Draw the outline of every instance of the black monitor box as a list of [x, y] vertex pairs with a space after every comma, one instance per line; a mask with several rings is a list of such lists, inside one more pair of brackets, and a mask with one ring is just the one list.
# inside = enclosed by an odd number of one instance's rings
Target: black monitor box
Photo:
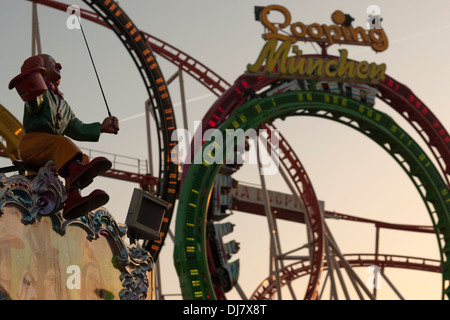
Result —
[[126, 220], [126, 223], [128, 227], [128, 234], [134, 238], [149, 240], [160, 240], [160, 229], [165, 212], [169, 209], [170, 205], [169, 203], [143, 190], [135, 188], [132, 196]]

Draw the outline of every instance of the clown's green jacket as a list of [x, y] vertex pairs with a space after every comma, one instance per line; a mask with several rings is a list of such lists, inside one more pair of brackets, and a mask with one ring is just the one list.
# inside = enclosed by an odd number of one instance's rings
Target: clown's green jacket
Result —
[[52, 134], [63, 135], [79, 141], [91, 141], [95, 142], [99, 140], [102, 125], [98, 122], [85, 124], [77, 118], [66, 101], [58, 95], [50, 91], [52, 90], [46, 90], [43, 94], [32, 100], [25, 103], [23, 121], [24, 133], [33, 132], [44, 132]]

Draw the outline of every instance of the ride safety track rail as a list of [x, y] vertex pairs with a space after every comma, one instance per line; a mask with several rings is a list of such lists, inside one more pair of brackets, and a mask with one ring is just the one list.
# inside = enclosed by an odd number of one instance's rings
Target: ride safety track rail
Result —
[[[411, 257], [405, 256], [381, 254], [344, 254], [345, 259], [352, 268], [359, 267], [366, 267], [375, 265], [382, 269], [387, 267], [392, 268], [400, 268], [430, 272], [441, 273], [440, 261], [438, 260]], [[282, 287], [295, 280], [310, 274], [311, 270], [309, 259], [302, 259], [286, 266], [280, 271]], [[271, 273], [266, 279], [264, 279], [254, 292], [249, 299], [252, 300], [269, 300], [273, 298], [277, 291], [275, 274]], [[323, 266], [324, 270], [328, 270], [329, 265], [325, 259]], [[339, 268], [344, 266], [339, 262]]]
[[[235, 109], [227, 119], [216, 127], [226, 137], [226, 130], [239, 128], [245, 131], [281, 117], [296, 115], [321, 117], [340, 122], [353, 128], [366, 135], [386, 150], [403, 168], [417, 188], [429, 212], [438, 240], [441, 257], [443, 277], [443, 295], [448, 293], [450, 279], [448, 253], [450, 234], [449, 224], [450, 196], [447, 186], [436, 168], [417, 143], [387, 115], [355, 100], [344, 96], [321, 91], [293, 91], [260, 99], [254, 98]], [[179, 274], [183, 297], [189, 299], [214, 299], [214, 293], [208, 271], [204, 233], [210, 190], [221, 165], [208, 158], [196, 159], [205, 155], [201, 152], [198, 152], [184, 179], [178, 207], [174, 249], [175, 264]], [[223, 155], [234, 150], [234, 146], [224, 145]], [[202, 151], [212, 142], [207, 140], [202, 147]]]

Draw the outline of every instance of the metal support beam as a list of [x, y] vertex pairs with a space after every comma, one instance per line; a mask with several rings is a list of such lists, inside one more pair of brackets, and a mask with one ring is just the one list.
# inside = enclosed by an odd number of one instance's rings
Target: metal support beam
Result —
[[384, 273], [384, 271], [383, 269], [380, 273], [383, 278], [388, 284], [391, 288], [397, 295], [401, 300], [404, 300], [404, 298], [401, 294], [396, 288], [393, 284]]
[[236, 283], [234, 287], [237, 291], [242, 300], [248, 300], [248, 299], [244, 292], [240, 286], [239, 283]]
[[183, 117], [183, 121], [184, 129], [189, 130], [188, 125], [187, 113], [186, 106], [185, 92], [184, 85], [183, 72], [182, 67], [180, 67], [178, 72], [179, 76], [180, 94], [182, 110]]
[[262, 195], [264, 200], [265, 208], [265, 212], [267, 217], [269, 229], [270, 241], [270, 247], [274, 258], [275, 268], [274, 273], [275, 271], [276, 284], [278, 299], [282, 300], [281, 288], [280, 281], [280, 276], [278, 258], [280, 252], [279, 248], [279, 244], [276, 239], [277, 231], [274, 225], [272, 213], [267, 189], [264, 176], [261, 172], [262, 166], [260, 157], [259, 136], [256, 142], [257, 146], [257, 157], [258, 167], [260, 178], [262, 190]]
[[178, 77], [179, 73], [179, 71], [177, 71], [166, 81], [166, 85], [172, 84], [170, 83], [172, 82]]
[[319, 295], [319, 300], [322, 300], [322, 295], [323, 297], [324, 290], [326, 286], [326, 284], [328, 280], [329, 276], [329, 272], [327, 272], [326, 276], [323, 283], [322, 288]]
[[[287, 254], [299, 250], [305, 246], [303, 246], [284, 254], [282, 254], [281, 246], [278, 232], [276, 232], [275, 236], [278, 244], [278, 251], [275, 255], [275, 262], [279, 261], [281, 268], [284, 268], [284, 264], [283, 260], [287, 259], [292, 260], [296, 258], [292, 257], [287, 257]], [[294, 195], [294, 199], [298, 202], [299, 206], [302, 207], [303, 203], [290, 182], [286, 174], [280, 166], [279, 171], [282, 175], [286, 183], [290, 188]], [[260, 164], [259, 142], [260, 144], [263, 140], [263, 144], [266, 148], [267, 154], [271, 154], [269, 155], [272, 156], [272, 148], [271, 144], [267, 147], [267, 140], [258, 135], [257, 145], [258, 159], [258, 163]], [[297, 300], [296, 295], [291, 283], [288, 283], [288, 287], [291, 295], [294, 300]], [[306, 221], [308, 219], [305, 219], [306, 223], [308, 227], [307, 226], [308, 243], [310, 243], [310, 234], [309, 221]], [[278, 230], [276, 223], [276, 219], [272, 218], [274, 229]], [[310, 253], [309, 257], [311, 263], [311, 247], [309, 246]], [[261, 176], [261, 166], [259, 166], [260, 174]], [[276, 156], [280, 157], [278, 153]], [[269, 198], [268, 193], [267, 194], [267, 198]]]
[[152, 146], [151, 129], [151, 125], [150, 116], [153, 109], [152, 110], [151, 101], [147, 100], [145, 104], [145, 108], [146, 126], [147, 135], [148, 153], [148, 166], [149, 174], [153, 176], [154, 175], [153, 168], [153, 163]]
[[[376, 227], [376, 231], [375, 248], [375, 257], [376, 263], [374, 264], [378, 265], [379, 246], [380, 234], [380, 228], [377, 224]], [[377, 288], [374, 287], [373, 292], [374, 297], [376, 298], [377, 294]]]
[[41, 40], [40, 38], [39, 23], [37, 8], [37, 3], [33, 2], [32, 5], [32, 56], [34, 56], [42, 53]]
[[154, 270], [155, 274], [155, 300], [164, 300], [164, 296], [162, 292], [162, 285], [160, 269], [160, 260], [159, 258], [156, 262]]
[[375, 297], [373, 295], [361, 280], [356, 274], [349, 264], [345, 259], [337, 245], [326, 223], [327, 222], [324, 222], [325, 232], [326, 232], [326, 236], [331, 247], [335, 253], [336, 253], [348, 274], [351, 280], [356, 282], [363, 290], [366, 294], [371, 300], [375, 300]]
[[345, 282], [343, 277], [339, 266], [334, 254], [332, 254], [330, 255], [331, 259], [331, 262], [336, 271], [340, 284], [345, 296], [346, 300], [350, 300], [350, 298]]
[[338, 300], [338, 297], [336, 289], [336, 284], [334, 278], [334, 270], [333, 265], [331, 262], [331, 257], [330, 246], [328, 242], [328, 237], [325, 237], [325, 256], [327, 260], [328, 264], [328, 275], [330, 279], [330, 300], [334, 300], [332, 299]]

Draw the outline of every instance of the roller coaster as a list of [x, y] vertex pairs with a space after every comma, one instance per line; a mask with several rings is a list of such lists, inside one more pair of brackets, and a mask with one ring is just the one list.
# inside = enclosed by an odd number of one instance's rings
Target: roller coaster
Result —
[[[167, 83], [164, 79], [155, 55], [162, 57], [187, 73], [219, 98], [204, 115], [200, 129], [202, 136], [210, 129], [216, 129], [226, 136], [228, 130], [264, 128], [269, 135], [265, 138], [270, 152], [276, 152], [281, 164], [280, 172], [292, 191], [292, 197], [302, 210], [280, 209], [277, 218], [300, 223], [307, 228], [309, 255], [285, 266], [276, 237], [271, 237], [275, 268], [254, 291], [250, 297], [240, 294], [245, 299], [274, 299], [283, 287], [302, 277], [308, 277], [303, 299], [322, 299], [320, 290], [328, 280], [335, 286], [334, 275], [342, 281], [341, 268], [348, 273], [360, 298], [374, 299], [376, 295], [360, 282], [352, 268], [363, 266], [377, 266], [381, 268], [403, 268], [440, 273], [442, 277], [442, 299], [450, 298], [450, 228], [450, 195], [449, 190], [450, 168], [450, 136], [431, 109], [405, 85], [389, 76], [365, 89], [349, 83], [345, 86], [312, 80], [287, 80], [282, 78], [241, 74], [232, 85], [194, 58], [162, 40], [140, 30], [114, 0], [83, 0], [94, 12], [81, 9], [81, 17], [112, 30], [130, 54], [142, 78], [155, 116], [159, 147], [159, 176], [116, 171], [106, 173], [111, 177], [137, 182], [145, 189], [155, 187], [158, 196], [171, 204], [166, 213], [161, 230], [161, 241], [144, 241], [144, 245], [156, 261], [168, 234], [176, 200], [179, 204], [176, 212], [174, 262], [179, 278], [183, 299], [226, 299], [226, 294], [233, 286], [241, 292], [238, 282], [238, 263], [225, 262], [238, 251], [224, 245], [220, 254], [223, 227], [211, 213], [211, 201], [221, 201], [210, 195], [222, 189], [216, 182], [220, 177], [229, 176], [241, 168], [228, 169], [223, 165], [214, 161], [213, 154], [205, 158], [205, 151], [215, 142], [206, 139], [199, 145], [191, 144], [192, 160], [203, 157], [200, 161], [184, 163], [182, 175], [177, 165], [169, 157], [174, 144], [170, 139], [177, 126]], [[306, 171], [293, 149], [280, 132], [278, 148], [274, 146], [275, 120], [295, 116], [306, 116], [331, 120], [357, 130], [384, 149], [403, 169], [417, 190], [430, 216], [432, 226], [428, 227], [390, 224], [323, 210]], [[376, 227], [436, 234], [440, 260], [435, 260], [388, 254], [342, 254], [325, 220], [329, 217], [372, 224]], [[0, 146], [12, 162], [18, 159], [17, 151], [22, 132], [20, 123], [4, 107], [0, 113], [0, 134], [4, 142]], [[428, 148], [427, 152], [387, 114], [376, 109], [375, 98], [379, 99], [400, 115], [415, 129]], [[271, 231], [276, 231], [270, 205], [261, 210], [241, 198], [229, 207], [218, 209], [223, 213], [230, 210], [247, 212], [267, 216]], [[32, 0], [32, 2], [66, 12], [69, 5], [51, 0]], [[223, 158], [235, 151], [236, 143], [222, 146]], [[340, 57], [326, 55], [328, 60], [336, 60]], [[343, 284], [346, 299], [350, 297]], [[312, 58], [324, 57], [319, 55], [307, 55]], [[433, 158], [427, 155], [428, 150]]]

